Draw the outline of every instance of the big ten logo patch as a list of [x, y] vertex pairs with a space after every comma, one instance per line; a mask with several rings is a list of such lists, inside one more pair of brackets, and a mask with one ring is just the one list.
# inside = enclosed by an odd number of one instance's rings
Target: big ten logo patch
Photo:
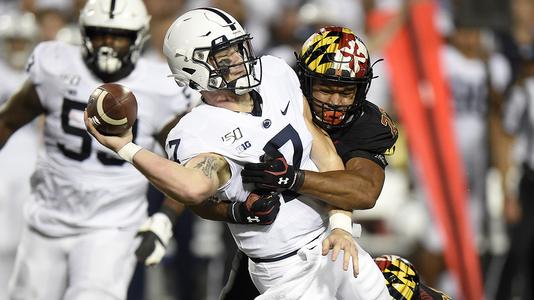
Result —
[[251, 147], [251, 143], [248, 141], [245, 142], [241, 144], [237, 147], [236, 148], [237, 152], [240, 153]]

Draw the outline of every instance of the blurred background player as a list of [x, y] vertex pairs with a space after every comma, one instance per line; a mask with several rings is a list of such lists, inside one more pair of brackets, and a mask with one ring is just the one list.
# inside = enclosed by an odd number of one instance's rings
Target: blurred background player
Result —
[[[34, 170], [38, 150], [42, 140], [40, 136], [40, 124], [38, 120], [21, 130], [0, 153], [0, 181], [2, 185], [0, 189], [0, 231], [0, 299], [7, 299], [7, 289], [8, 281], [14, 265], [16, 250], [24, 225], [22, 214], [23, 205], [30, 196], [30, 177]], [[25, 64], [37, 40], [38, 30], [35, 18], [32, 13], [20, 13], [15, 10], [4, 10], [0, 16], [0, 77], [3, 81], [0, 85], [0, 105], [4, 103], [24, 81], [27, 77], [24, 71]]]
[[36, 47], [27, 65], [29, 78], [22, 86], [0, 109], [0, 145], [4, 146], [14, 132], [41, 114], [45, 114], [44, 140], [45, 150], [39, 157], [36, 170], [32, 178], [33, 197], [26, 203], [25, 214], [27, 224], [18, 249], [14, 272], [10, 282], [10, 297], [14, 299], [124, 299], [135, 263], [135, 236], [138, 228], [146, 217], [146, 200], [147, 180], [133, 168], [104, 148], [95, 143], [83, 127], [83, 113], [90, 93], [103, 82], [117, 81], [129, 87], [137, 97], [140, 112], [134, 129], [137, 142], [149, 148], [154, 148], [166, 124], [188, 109], [189, 99], [164, 76], [167, 67], [160, 63], [150, 62], [139, 57], [143, 45], [148, 37], [149, 16], [142, 1], [90, 0], [79, 15], [83, 41], [81, 48], [61, 42], [43, 42]]
[[[533, 271], [534, 263], [532, 256], [534, 245], [533, 203], [532, 198], [534, 194], [534, 71], [534, 43], [529, 47], [522, 47], [520, 54], [519, 73], [516, 80], [511, 86], [509, 99], [504, 105], [504, 115], [503, 120], [504, 126], [508, 133], [514, 137], [516, 141], [509, 150], [512, 155], [508, 157], [507, 200], [506, 215], [510, 233], [510, 249], [505, 261], [496, 299], [534, 299], [534, 275]], [[530, 9], [534, 9], [533, 5]]]
[[4, 103], [13, 92], [17, 89], [27, 76], [24, 70], [28, 58], [38, 40], [38, 29], [35, 17], [32, 13], [22, 13], [15, 11], [0, 14], [0, 59], [0, 70], [3, 80], [0, 89], [0, 103]]
[[[491, 212], [493, 204], [490, 200], [491, 190], [488, 195], [488, 184], [495, 184], [488, 180], [488, 175], [497, 154], [493, 151], [494, 147], [490, 122], [494, 122], [490, 116], [496, 102], [501, 102], [510, 79], [510, 69], [505, 57], [489, 48], [486, 41], [488, 33], [474, 23], [456, 20], [446, 32], [447, 42], [440, 51], [444, 75], [451, 93], [451, 102], [454, 108], [453, 123], [455, 136], [462, 158], [462, 163], [466, 172], [468, 191], [468, 203], [471, 225], [474, 231], [475, 242], [481, 261], [489, 265], [491, 261], [491, 255], [495, 255], [495, 246], [492, 242], [498, 228], [490, 227], [492, 219]], [[432, 285], [437, 285], [444, 273], [436, 270], [443, 270], [444, 266], [442, 252], [448, 249], [442, 243], [436, 229], [433, 225], [427, 228], [426, 238], [422, 240], [421, 257], [426, 257], [429, 262], [424, 264], [420, 260], [422, 276]]]

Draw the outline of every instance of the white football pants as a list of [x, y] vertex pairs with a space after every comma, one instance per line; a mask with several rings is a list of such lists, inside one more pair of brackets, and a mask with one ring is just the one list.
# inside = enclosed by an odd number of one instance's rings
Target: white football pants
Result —
[[134, 254], [135, 248], [139, 242], [134, 239], [138, 228], [95, 230], [89, 233], [59, 238], [46, 237], [31, 229], [25, 228], [17, 252], [15, 267], [9, 283], [10, 300], [122, 300], [126, 298], [127, 289], [133, 273], [136, 259]]
[[351, 260], [348, 271], [343, 271], [343, 251], [340, 252], [336, 261], [332, 263], [331, 258], [332, 251], [326, 256], [322, 256], [322, 242], [326, 236], [324, 233], [321, 237], [300, 249], [296, 255], [276, 262], [256, 263], [249, 260], [249, 269], [253, 282], [262, 294], [255, 299], [260, 300], [274, 299], [279, 300], [309, 299], [320, 300], [345, 299], [358, 300], [391, 299], [386, 284], [386, 280], [373, 260], [368, 253], [358, 246], [359, 269], [359, 276], [354, 279]]

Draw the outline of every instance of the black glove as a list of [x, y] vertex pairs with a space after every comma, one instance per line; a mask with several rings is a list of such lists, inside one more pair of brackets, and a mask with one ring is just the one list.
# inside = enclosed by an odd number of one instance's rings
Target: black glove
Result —
[[261, 195], [253, 192], [247, 197], [246, 202], [233, 202], [229, 205], [228, 214], [229, 219], [234, 223], [243, 224], [247, 224], [268, 225], [273, 223], [276, 218], [280, 208], [279, 194], [272, 192]]
[[260, 158], [261, 163], [249, 163], [244, 165], [244, 168], [241, 173], [243, 183], [253, 183], [257, 189], [281, 192], [286, 190], [290, 190], [296, 192], [301, 188], [304, 181], [304, 171], [301, 170], [289, 165], [284, 157], [278, 150], [269, 155], [265, 155]]

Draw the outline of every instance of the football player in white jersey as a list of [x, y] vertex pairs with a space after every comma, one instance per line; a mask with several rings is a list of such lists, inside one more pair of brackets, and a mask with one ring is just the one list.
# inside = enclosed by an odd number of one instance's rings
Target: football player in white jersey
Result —
[[[132, 132], [121, 136], [105, 136], [97, 132], [87, 116], [85, 122], [90, 133], [106, 146], [131, 163], [165, 194], [187, 205], [198, 205], [213, 196], [233, 202], [245, 202], [251, 192], [251, 186], [242, 184], [241, 173], [244, 163], [259, 162], [261, 157], [271, 156], [278, 152], [282, 153], [289, 163], [303, 170], [322, 171], [342, 169], [343, 165], [327, 135], [313, 126], [309, 109], [300, 89], [299, 81], [292, 69], [282, 60], [269, 56], [255, 57], [250, 44], [250, 37], [233, 17], [218, 9], [202, 8], [187, 12], [176, 20], [169, 29], [165, 38], [164, 51], [176, 82], [180, 85], [188, 85], [201, 91], [205, 104], [195, 108], [183, 118], [167, 137], [166, 148], [169, 160], [164, 159], [132, 142]], [[318, 199], [287, 191], [280, 194], [282, 203], [277, 217], [272, 224], [267, 226], [228, 224], [238, 246], [250, 259], [249, 268], [253, 281], [262, 294], [258, 299], [390, 299], [381, 272], [368, 254], [359, 246], [355, 268], [360, 273], [355, 279], [352, 272], [346, 272], [350, 257], [337, 260], [324, 255], [320, 244], [326, 236], [339, 247], [349, 250], [355, 245], [352, 235], [351, 212], [334, 209]], [[292, 182], [285, 188], [298, 189], [303, 181], [303, 171], [296, 171], [279, 177], [281, 184]]]
[[15, 94], [0, 109], [0, 147], [4, 146], [10, 136], [20, 128], [41, 114], [45, 115], [44, 150], [39, 156], [36, 169], [31, 181], [34, 197], [27, 202], [24, 212], [27, 226], [18, 249], [15, 270], [10, 283], [10, 299], [67, 299], [124, 299], [135, 263], [136, 231], [146, 218], [147, 202], [145, 198], [148, 182], [135, 168], [92, 139], [84, 128], [83, 113], [91, 92], [102, 83], [115, 81], [129, 87], [136, 96], [139, 108], [137, 121], [133, 127], [136, 142], [150, 149], [154, 148], [160, 135], [166, 136], [165, 128], [167, 123], [188, 109], [188, 98], [164, 76], [168, 70], [165, 64], [140, 59], [140, 51], [147, 38], [149, 18], [142, 0], [89, 0], [81, 12], [80, 19], [83, 41], [82, 48], [60, 42], [43, 42], [36, 47], [27, 66], [29, 78]]

